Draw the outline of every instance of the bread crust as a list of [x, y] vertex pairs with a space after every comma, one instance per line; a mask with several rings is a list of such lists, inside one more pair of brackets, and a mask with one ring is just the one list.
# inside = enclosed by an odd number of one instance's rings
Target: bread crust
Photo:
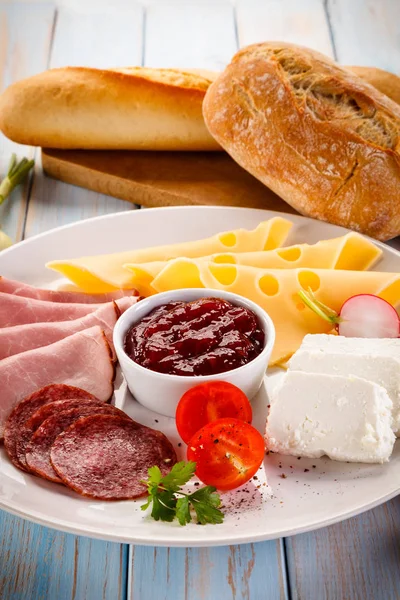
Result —
[[149, 69], [137, 67], [107, 70], [79, 67], [70, 67], [50, 70], [11, 85], [0, 98], [0, 128], [7, 137], [21, 144], [68, 149], [208, 150], [219, 150], [219, 146], [206, 129], [202, 115], [202, 103], [205, 93], [213, 78], [213, 73], [183, 71], [176, 69]]
[[379, 239], [386, 240], [400, 234], [400, 156], [399, 151], [400, 107], [366, 82], [319, 53], [302, 47], [276, 42], [252, 45], [239, 51], [226, 69], [208, 89], [203, 105], [203, 114], [210, 133], [237, 162], [280, 196], [302, 214], [357, 230]]
[[351, 70], [356, 75], [364, 80], [398, 104], [400, 104], [400, 77], [392, 73], [375, 67], [352, 66], [345, 68]]

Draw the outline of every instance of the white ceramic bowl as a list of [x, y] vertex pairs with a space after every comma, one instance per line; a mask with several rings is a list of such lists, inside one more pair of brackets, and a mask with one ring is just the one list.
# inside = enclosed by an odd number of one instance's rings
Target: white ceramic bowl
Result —
[[[241, 296], [231, 293], [202, 288], [197, 288], [176, 290], [151, 296], [130, 307], [118, 320], [114, 329], [113, 340], [117, 356], [130, 391], [137, 401], [151, 410], [170, 417], [175, 417], [176, 407], [183, 394], [189, 389], [201, 383], [211, 381], [222, 380], [232, 383], [241, 389], [249, 399], [253, 398], [261, 386], [270, 357], [275, 339], [275, 329], [272, 321], [266, 312], [257, 305]], [[158, 306], [179, 300], [189, 302], [202, 297], [218, 297], [226, 300], [235, 305], [246, 307], [256, 314], [265, 333], [265, 344], [261, 353], [254, 359], [245, 365], [219, 374], [204, 376], [182, 376], [159, 373], [146, 368], [133, 361], [124, 351], [124, 339], [129, 328], [138, 322]]]

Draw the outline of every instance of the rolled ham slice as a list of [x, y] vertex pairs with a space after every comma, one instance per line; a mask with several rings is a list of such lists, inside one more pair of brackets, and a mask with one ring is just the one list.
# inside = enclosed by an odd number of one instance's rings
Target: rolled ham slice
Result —
[[8, 279], [0, 276], [0, 293], [6, 293], [19, 296], [41, 300], [62, 303], [97, 303], [110, 302], [124, 297], [137, 296], [138, 292], [134, 289], [116, 290], [108, 293], [88, 294], [84, 292], [77, 291], [51, 290], [37, 288], [24, 283]]
[[103, 304], [58, 303], [34, 299], [0, 292], [0, 328], [26, 324], [31, 323], [65, 321], [76, 319], [84, 316], [100, 308]]
[[81, 388], [94, 395], [100, 400], [106, 401], [111, 398], [113, 391], [113, 382], [115, 375], [115, 367], [107, 338], [99, 325], [72, 335], [62, 340], [44, 347], [18, 354], [5, 359], [0, 362], [0, 380], [1, 384], [0, 405], [0, 438], [2, 438], [6, 419], [14, 407], [24, 398], [28, 396], [36, 390], [52, 383], [63, 383]]
[[24, 352], [52, 344], [80, 331], [87, 329], [96, 325], [100, 326], [104, 332], [112, 348], [112, 335], [114, 326], [119, 316], [128, 308], [137, 302], [138, 297], [131, 296], [123, 298], [114, 302], [107, 303], [103, 305], [95, 311], [83, 317], [69, 321], [42, 323], [32, 323], [10, 327], [5, 327], [0, 330], [0, 360]]

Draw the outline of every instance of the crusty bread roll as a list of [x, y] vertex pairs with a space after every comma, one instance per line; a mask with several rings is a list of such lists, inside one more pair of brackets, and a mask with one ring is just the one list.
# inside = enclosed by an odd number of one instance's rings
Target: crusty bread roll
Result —
[[203, 105], [203, 113], [210, 132], [238, 163], [279, 195], [302, 214], [351, 228], [385, 241], [400, 233], [400, 107], [370, 85], [321, 54], [302, 47], [275, 42], [252, 45], [239, 51], [226, 69], [208, 89]]
[[375, 67], [353, 66], [345, 68], [352, 70], [351, 71], [356, 75], [375, 87], [377, 89], [397, 103], [400, 104], [400, 77], [392, 73]]
[[206, 129], [203, 119], [201, 107], [206, 90], [215, 76], [212, 72], [200, 71], [184, 71], [176, 69], [125, 68], [109, 70], [70, 67], [51, 70], [13, 84], [0, 96], [0, 128], [7, 137], [21, 144], [68, 149], [192, 150], [220, 150], [219, 146]]

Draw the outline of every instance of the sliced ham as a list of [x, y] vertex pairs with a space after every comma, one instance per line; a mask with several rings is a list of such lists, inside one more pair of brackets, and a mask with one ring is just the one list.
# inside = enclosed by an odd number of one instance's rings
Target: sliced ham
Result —
[[20, 353], [42, 347], [59, 341], [73, 334], [99, 324], [112, 347], [112, 332], [117, 319], [124, 311], [137, 301], [138, 297], [131, 296], [123, 298], [114, 302], [106, 303], [96, 310], [83, 317], [69, 321], [38, 323], [32, 323], [10, 327], [5, 327], [0, 330], [0, 360], [14, 355]]
[[115, 301], [115, 303], [118, 307], [119, 310], [121, 314], [125, 312], [128, 308], [134, 304], [135, 304], [143, 297], [137, 296], [131, 296], [129, 297], [125, 297]]
[[135, 289], [116, 290], [113, 292], [98, 294], [88, 294], [84, 292], [75, 291], [51, 290], [37, 288], [24, 283], [8, 279], [0, 276], [0, 292], [30, 298], [47, 301], [62, 303], [97, 303], [110, 302], [124, 297], [135, 296], [139, 295]]
[[115, 374], [115, 367], [107, 339], [99, 325], [91, 328], [74, 334], [62, 340], [44, 347], [18, 354], [5, 359], [0, 362], [0, 380], [1, 384], [0, 405], [0, 437], [2, 439], [5, 421], [16, 404], [36, 390], [52, 383], [62, 383], [78, 387], [105, 401], [112, 397], [113, 389], [113, 382]]
[[100, 308], [103, 304], [58, 303], [39, 300], [0, 292], [0, 328], [32, 323], [44, 322], [65, 321], [76, 319], [84, 316]]

